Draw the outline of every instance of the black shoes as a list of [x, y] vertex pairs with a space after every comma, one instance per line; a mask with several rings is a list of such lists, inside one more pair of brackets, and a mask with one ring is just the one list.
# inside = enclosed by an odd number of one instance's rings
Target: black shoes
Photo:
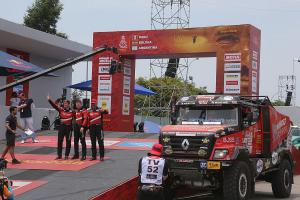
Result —
[[96, 157], [93, 157], [89, 160], [92, 161], [96, 160]]
[[63, 158], [60, 156], [59, 156], [55, 158], [55, 160], [59, 160]]
[[82, 161], [86, 160], [86, 156], [82, 156], [81, 161]]
[[12, 162], [12, 164], [21, 164], [21, 162], [16, 159], [13, 159]]
[[100, 157], [100, 161], [104, 161], [104, 157]]
[[70, 158], [67, 156], [66, 155], [64, 159], [67, 160]]
[[74, 160], [75, 159], [79, 159], [79, 155], [75, 155], [70, 159]]

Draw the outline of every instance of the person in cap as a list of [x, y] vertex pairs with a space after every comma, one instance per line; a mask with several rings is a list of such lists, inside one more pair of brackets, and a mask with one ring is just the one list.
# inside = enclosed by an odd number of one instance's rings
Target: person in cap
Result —
[[68, 100], [64, 100], [63, 102], [63, 106], [61, 106], [57, 104], [48, 96], [47, 98], [52, 107], [58, 111], [59, 112], [60, 122], [61, 123], [59, 127], [58, 135], [58, 139], [57, 156], [56, 160], [61, 159], [62, 159], [63, 141], [65, 137], [66, 141], [65, 160], [68, 160], [71, 148], [72, 128], [72, 122], [73, 118], [75, 115], [73, 111], [71, 110], [70, 105], [70, 101]]
[[97, 159], [97, 152], [96, 143], [98, 142], [99, 147], [100, 159], [102, 161], [104, 160], [104, 156], [105, 152], [104, 147], [104, 142], [103, 123], [103, 116], [104, 114], [108, 114], [107, 110], [102, 109], [97, 107], [97, 101], [96, 99], [92, 99], [91, 104], [91, 109], [86, 113], [87, 115], [88, 116], [84, 117], [84, 121], [83, 126], [85, 127], [89, 127], [91, 143], [92, 155], [91, 161]]
[[169, 198], [167, 186], [168, 171], [169, 171], [166, 160], [162, 158], [163, 146], [160, 144], [154, 144], [151, 150], [146, 157], [141, 158], [139, 162], [138, 172], [139, 176], [139, 183], [137, 199], [140, 200], [164, 200]]

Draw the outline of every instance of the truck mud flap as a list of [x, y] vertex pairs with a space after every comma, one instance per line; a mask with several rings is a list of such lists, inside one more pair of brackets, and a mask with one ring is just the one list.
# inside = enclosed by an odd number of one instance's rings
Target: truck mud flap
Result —
[[300, 150], [295, 148], [294, 146], [292, 149], [292, 156], [295, 163], [294, 172], [295, 175], [300, 175]]
[[264, 107], [262, 108], [263, 126], [263, 133], [264, 131], [263, 138], [264, 141], [263, 146], [263, 154], [267, 157], [269, 157], [271, 154], [271, 150], [270, 152], [271, 146], [271, 136], [270, 131], [271, 133], [270, 118], [270, 114], [269, 109], [268, 107]]
[[90, 200], [114, 200], [118, 199], [127, 200], [136, 200], [138, 184], [138, 177], [135, 177], [131, 179], [116, 186], [115, 186], [104, 192], [89, 199]]

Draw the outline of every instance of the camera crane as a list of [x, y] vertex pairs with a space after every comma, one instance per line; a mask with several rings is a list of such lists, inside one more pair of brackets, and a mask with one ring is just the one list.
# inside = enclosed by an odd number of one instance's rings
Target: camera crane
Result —
[[100, 47], [95, 49], [92, 51], [80, 56], [73, 59], [68, 60], [62, 63], [39, 72], [26, 77], [9, 84], [0, 87], [0, 92], [2, 92], [10, 88], [25, 82], [36, 79], [42, 76], [58, 70], [75, 64], [88, 58], [100, 53], [107, 51], [111, 51], [116, 54], [118, 53], [116, 48], [112, 47], [104, 46], [105, 47]]

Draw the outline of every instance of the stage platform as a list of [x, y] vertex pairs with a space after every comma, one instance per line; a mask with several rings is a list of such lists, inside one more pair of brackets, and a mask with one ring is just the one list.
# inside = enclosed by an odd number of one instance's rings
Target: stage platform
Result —
[[[31, 143], [28, 139], [28, 143], [22, 144], [18, 140], [15, 152], [18, 159], [22, 160], [22, 164], [18, 165], [9, 164], [5, 171], [7, 176], [13, 180], [22, 180], [15, 182], [17, 199], [28, 200], [72, 200], [76, 199], [85, 200], [119, 183], [137, 175], [138, 159], [146, 155], [152, 144], [158, 141], [158, 134], [134, 133], [115, 133], [111, 132], [105, 133], [105, 142], [107, 159], [103, 162], [97, 161], [86, 161], [82, 162], [79, 160], [53, 160], [56, 156], [56, 138], [57, 132], [53, 131], [45, 131], [37, 134], [41, 143]], [[91, 155], [89, 138], [87, 135], [88, 152], [88, 156]], [[5, 141], [1, 141], [1, 149], [5, 148]], [[73, 145], [70, 156], [73, 156]], [[10, 159], [9, 154], [6, 158]]]

